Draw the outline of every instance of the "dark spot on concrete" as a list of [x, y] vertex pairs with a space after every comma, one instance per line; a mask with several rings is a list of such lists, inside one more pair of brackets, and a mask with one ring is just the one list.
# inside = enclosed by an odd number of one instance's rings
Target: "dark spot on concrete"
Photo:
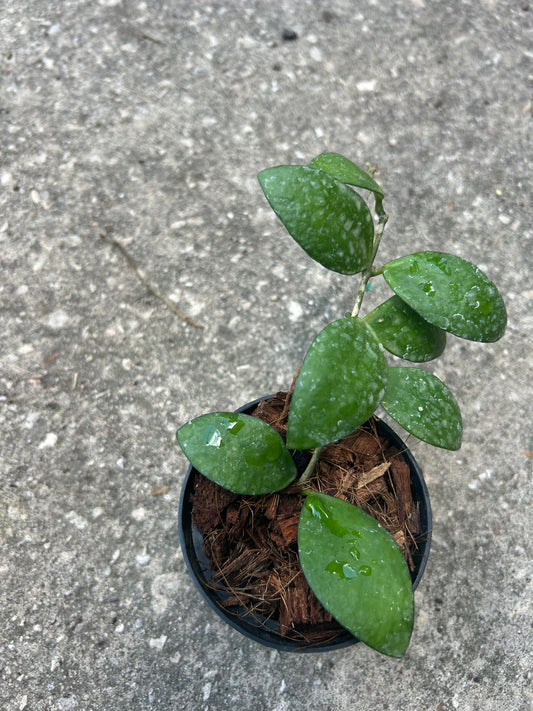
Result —
[[297, 34], [294, 30], [288, 29], [284, 29], [282, 32], [282, 40], [285, 41], [294, 41], [298, 39], [298, 35]]

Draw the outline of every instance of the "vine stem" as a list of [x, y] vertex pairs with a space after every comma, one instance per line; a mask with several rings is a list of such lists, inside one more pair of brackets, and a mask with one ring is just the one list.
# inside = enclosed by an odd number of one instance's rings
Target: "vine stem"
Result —
[[315, 449], [311, 458], [306, 468], [298, 481], [300, 483], [307, 481], [313, 473], [317, 462], [324, 447], [320, 446]]
[[357, 317], [359, 313], [369, 279], [378, 273], [373, 264], [378, 251], [386, 224], [388, 220], [388, 216], [383, 209], [381, 196], [376, 195], [376, 212], [379, 217], [378, 225], [376, 230], [372, 253], [369, 266], [362, 272], [356, 299], [351, 315], [353, 317]]

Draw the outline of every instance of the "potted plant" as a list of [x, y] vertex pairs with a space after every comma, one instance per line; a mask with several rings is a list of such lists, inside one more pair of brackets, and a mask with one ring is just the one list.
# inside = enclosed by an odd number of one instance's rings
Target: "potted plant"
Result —
[[[263, 514], [273, 531], [276, 515], [279, 547], [287, 540], [292, 544], [305, 580], [327, 616], [332, 616], [348, 634], [384, 654], [399, 658], [407, 651], [414, 618], [413, 577], [408, 565], [409, 553], [387, 529], [387, 520], [380, 521], [381, 503], [375, 518], [359, 506], [355, 488], [367, 490], [377, 470], [387, 473], [390, 491], [401, 498], [401, 491], [415, 486], [416, 464], [410, 461], [407, 487], [390, 473], [391, 461], [400, 461], [404, 445], [398, 440], [393, 454], [378, 453], [362, 475], [352, 464], [360, 459], [360, 440], [381, 440], [384, 426], [372, 416], [379, 406], [409, 434], [438, 447], [456, 451], [461, 446], [462, 420], [458, 404], [445, 384], [423, 367], [388, 364], [384, 351], [412, 363], [424, 363], [442, 355], [448, 333], [474, 341], [495, 342], [505, 333], [506, 309], [497, 288], [477, 267], [457, 256], [435, 251], [415, 252], [378, 266], [375, 261], [388, 217], [383, 207], [384, 192], [370, 175], [339, 154], [323, 153], [304, 166], [284, 165], [261, 171], [257, 177], [269, 203], [290, 234], [311, 257], [326, 268], [342, 274], [360, 276], [353, 309], [324, 328], [312, 342], [287, 396], [278, 396], [277, 411], [262, 419], [247, 412], [213, 412], [193, 419], [178, 429], [177, 440], [193, 468], [217, 489], [196, 492], [196, 500], [217, 498], [219, 490], [227, 494], [219, 506], [230, 510], [229, 523], [238, 531], [243, 519], [255, 518], [248, 508], [262, 496]], [[369, 280], [382, 275], [392, 290], [392, 297], [364, 316], [359, 315]], [[261, 565], [248, 571], [263, 591], [272, 586], [272, 574]], [[297, 520], [280, 512], [281, 496], [296, 500]], [[332, 488], [327, 476], [333, 458], [340, 468], [343, 484]], [[354, 188], [367, 191], [374, 198], [375, 220], [364, 198]], [[230, 604], [240, 605], [248, 592], [229, 592]], [[421, 514], [418, 507], [397, 514], [404, 519]], [[238, 496], [245, 497], [246, 508], [230, 509]], [[254, 562], [250, 555], [235, 559], [242, 568]], [[349, 464], [337, 462], [340, 451], [349, 453]], [[430, 525], [429, 502], [425, 503], [425, 523]], [[265, 538], [263, 533], [255, 533], [254, 541]]]

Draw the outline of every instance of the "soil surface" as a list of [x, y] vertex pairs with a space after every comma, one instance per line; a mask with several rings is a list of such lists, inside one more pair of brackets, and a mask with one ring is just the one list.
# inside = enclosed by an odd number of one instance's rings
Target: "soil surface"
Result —
[[[297, 483], [280, 492], [258, 496], [235, 495], [196, 472], [194, 493], [192, 497], [194, 522], [203, 535], [205, 552], [210, 561], [214, 586], [226, 588], [229, 595], [224, 605], [238, 614], [244, 610], [257, 616], [259, 623], [266, 618], [278, 620], [282, 637], [319, 644], [345, 631], [322, 606], [308, 585], [300, 566], [297, 549], [298, 521], [304, 498]], [[410, 568], [414, 569], [413, 556], [420, 533], [418, 504], [412, 500], [409, 467], [400, 451], [377, 433], [375, 420], [371, 419], [366, 424], [339, 442], [324, 447], [313, 476], [304, 486], [348, 501], [362, 508], [389, 530], [402, 550]], [[261, 402], [252, 414], [269, 423], [285, 438], [287, 425], [288, 394], [280, 392], [269, 400]], [[300, 473], [305, 467], [311, 454], [297, 452], [295, 457]]]

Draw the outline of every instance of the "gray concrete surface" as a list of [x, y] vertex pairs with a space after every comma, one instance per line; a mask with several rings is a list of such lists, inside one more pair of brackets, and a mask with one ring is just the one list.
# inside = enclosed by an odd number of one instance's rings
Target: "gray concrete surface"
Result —
[[[5, 711], [265, 710], [524, 711], [532, 708], [531, 512], [532, 386], [531, 78], [533, 7], [523, 0], [349, 2], [345, 0], [282, 2], [253, 1], [4, 0], [0, 14], [0, 226], [2, 347], [0, 354], [0, 697]], [[510, 323], [504, 340], [489, 346], [452, 339], [435, 370], [458, 396], [466, 423], [463, 450], [449, 453], [409, 440], [427, 476], [434, 512], [434, 544], [427, 572], [416, 595], [416, 630], [404, 660], [384, 659], [362, 645], [327, 655], [291, 656], [260, 647], [225, 628], [203, 602], [186, 573], [177, 540], [176, 513], [186, 462], [174, 443], [174, 431], [185, 419], [212, 409], [233, 407], [288, 385], [313, 334], [352, 305], [357, 282], [315, 266], [285, 234], [266, 204], [254, 176], [261, 168], [286, 162], [305, 162], [324, 150], [340, 151], [359, 163], [377, 163], [390, 217], [380, 260], [420, 249], [451, 251], [479, 264], [505, 293]], [[124, 246], [155, 290], [204, 327], [193, 328], [146, 290], [123, 253], [100, 235], [110, 235]], [[369, 309], [388, 292], [378, 282], [364, 304]], [[294, 42], [281, 39], [285, 27], [298, 33]]]

